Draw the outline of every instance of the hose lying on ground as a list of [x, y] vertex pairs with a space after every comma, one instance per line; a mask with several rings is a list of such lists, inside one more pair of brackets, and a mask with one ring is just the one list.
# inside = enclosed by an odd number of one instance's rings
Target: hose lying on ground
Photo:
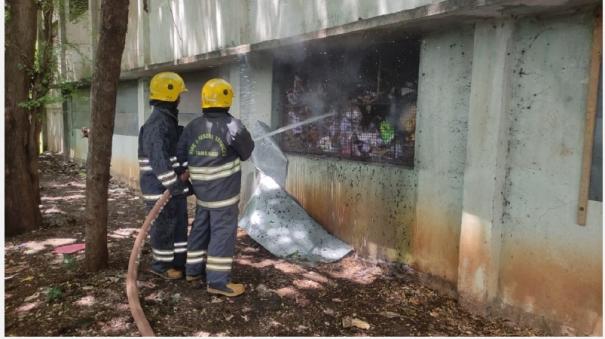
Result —
[[138, 269], [138, 259], [145, 239], [152, 223], [158, 216], [162, 209], [171, 198], [170, 192], [166, 190], [159, 199], [148, 214], [135, 240], [132, 251], [130, 255], [126, 283], [126, 289], [130, 310], [138, 329], [142, 336], [154, 336], [154, 332], [145, 316], [140, 303], [137, 283]]

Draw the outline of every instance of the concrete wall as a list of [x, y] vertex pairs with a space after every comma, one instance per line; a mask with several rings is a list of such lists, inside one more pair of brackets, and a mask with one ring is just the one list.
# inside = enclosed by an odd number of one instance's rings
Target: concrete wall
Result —
[[[64, 136], [64, 116], [62, 103], [54, 103], [46, 106], [46, 120], [44, 123], [44, 143], [48, 151], [55, 153], [62, 154], [64, 151], [64, 144], [63, 140]], [[56, 91], [52, 91], [50, 95], [59, 95]]]
[[116, 109], [114, 125], [114, 134], [134, 136], [138, 136], [138, 88], [139, 86], [137, 81], [127, 81], [119, 84], [116, 100]]
[[416, 176], [414, 170], [395, 166], [363, 163], [351, 161], [290, 155], [286, 188], [312, 216], [329, 231], [344, 241], [352, 245], [361, 255], [375, 259], [384, 259], [392, 261], [403, 260], [404, 255], [408, 254], [411, 234], [411, 226], [414, 220], [416, 185]]
[[363, 0], [332, 1], [324, 0], [303, 1], [297, 0], [275, 1], [254, 0], [244, 1], [185, 1], [149, 0], [148, 12], [143, 11], [142, 0], [130, 2], [129, 26], [122, 64], [124, 70], [140, 68], [147, 64], [157, 64], [202, 54], [221, 49], [298, 35], [357, 21], [361, 18], [369, 18], [415, 8], [437, 2], [436, 0], [412, 0], [408, 1], [390, 0], [379, 0], [375, 1]]
[[[272, 127], [272, 110], [273, 60], [271, 56], [264, 53], [253, 53], [242, 56], [238, 65], [231, 68], [232, 75], [231, 79], [236, 82], [235, 86], [235, 90], [239, 91], [238, 100], [239, 104], [234, 102], [234, 107], [238, 108], [235, 113], [242, 121], [242, 122], [252, 130], [257, 121], [261, 121]], [[242, 184], [240, 210], [242, 210], [250, 197], [255, 186], [255, 168], [250, 161], [242, 163]]]
[[64, 49], [65, 57], [65, 72], [63, 75], [63, 81], [76, 81], [84, 78], [88, 78], [92, 76], [92, 47], [91, 42], [92, 32], [89, 11], [84, 12], [82, 15], [72, 20], [69, 19], [69, 9], [65, 0], [65, 19], [61, 21], [65, 29], [65, 40], [60, 47]]
[[578, 327], [582, 333], [589, 334], [602, 313], [602, 202], [590, 202], [587, 226], [576, 225], [586, 106], [588, 71], [592, 33], [592, 15], [583, 14], [543, 20], [532, 18], [522, 20], [518, 23], [514, 41], [513, 67], [511, 75], [512, 93], [510, 109], [511, 121], [507, 170], [506, 203], [503, 219], [499, 293], [504, 304], [521, 306], [525, 311], [544, 315]]
[[408, 261], [419, 269], [452, 283], [457, 282], [458, 250], [462, 204], [462, 190], [465, 162], [468, 107], [473, 49], [473, 27], [459, 27], [445, 32], [431, 33], [424, 37], [421, 46], [421, 56], [416, 137], [415, 168], [418, 178], [416, 209], [416, 222], [412, 234], [412, 251]]
[[81, 163], [86, 161], [88, 146], [88, 139], [82, 137], [81, 128], [84, 127], [90, 127], [90, 96], [89, 89], [81, 89], [74, 92], [72, 96], [67, 103], [67, 110], [65, 113], [67, 116], [67, 123], [63, 130], [69, 134], [65, 137], [68, 139], [69, 147], [69, 157]]
[[363, 0], [355, 0], [335, 1], [323, 0], [301, 1], [297, 0], [275, 1], [252, 0], [248, 2], [248, 16], [249, 28], [246, 42], [251, 43], [287, 37], [315, 31], [331, 27], [338, 26], [364, 19], [401, 11], [439, 2], [434, 0], [410, 0], [406, 1], [390, 0], [377, 0], [373, 1]]
[[130, 0], [129, 5], [129, 11], [126, 41], [122, 57], [122, 69], [131, 69], [143, 66], [145, 61], [146, 50], [145, 39], [149, 38], [148, 34], [144, 30], [149, 28], [145, 26], [148, 22], [142, 5], [142, 1], [138, 0]]
[[206, 70], [181, 74], [186, 83], [188, 91], [182, 94], [181, 98], [181, 102], [179, 105], [179, 125], [185, 126], [192, 120], [201, 114], [201, 105], [200, 98], [201, 89], [206, 81], [216, 77], [222, 77], [229, 80], [228, 73], [224, 69], [214, 68]]
[[113, 145], [112, 152], [111, 166], [110, 171], [112, 176], [132, 187], [138, 188], [139, 173], [137, 149], [138, 149], [138, 137], [134, 136], [114, 135], [112, 141]]
[[247, 39], [242, 39], [246, 22], [246, 4], [238, 1], [181, 1], [151, 0], [150, 4], [149, 21], [153, 23], [149, 28], [151, 38], [149, 41], [151, 53], [151, 64], [170, 61], [187, 56], [191, 56], [227, 47], [233, 47], [245, 43]]
[[563, 16], [484, 21], [476, 23], [469, 110], [467, 150], [464, 180], [458, 275], [458, 290], [462, 303], [472, 309], [497, 312], [533, 325], [548, 327], [553, 333], [582, 334], [600, 333], [602, 324], [602, 203], [591, 201], [587, 226], [578, 226], [576, 222], [585, 119], [587, 84], [592, 34], [592, 13]]

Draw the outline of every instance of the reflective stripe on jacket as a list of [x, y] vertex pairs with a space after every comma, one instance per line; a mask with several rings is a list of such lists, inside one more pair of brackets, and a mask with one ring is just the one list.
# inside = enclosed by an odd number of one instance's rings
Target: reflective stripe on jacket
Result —
[[178, 175], [182, 170], [176, 156], [176, 148], [178, 140], [178, 110], [170, 108], [168, 104], [164, 105], [155, 105], [150, 116], [140, 130], [138, 142], [138, 151], [140, 178], [140, 185], [144, 200], [154, 201], [158, 199], [164, 191], [177, 183]]
[[202, 116], [191, 121], [185, 128], [177, 146], [177, 161], [184, 167], [189, 169], [191, 183], [199, 205], [206, 208], [221, 208], [238, 203], [241, 184], [241, 167], [240, 162], [248, 159], [255, 147], [250, 134], [242, 123], [224, 110], [205, 110]]

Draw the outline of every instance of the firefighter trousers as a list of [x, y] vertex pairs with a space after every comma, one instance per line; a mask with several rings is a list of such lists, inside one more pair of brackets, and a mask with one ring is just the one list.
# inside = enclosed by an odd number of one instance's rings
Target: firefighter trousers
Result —
[[183, 271], [185, 270], [187, 246], [188, 221], [187, 204], [187, 199], [185, 195], [181, 196], [174, 197], [177, 206], [176, 208], [177, 212], [176, 221], [176, 225], [174, 235], [174, 256], [173, 267]]
[[206, 274], [206, 279], [208, 284], [223, 286], [230, 282], [231, 270], [235, 247], [238, 216], [238, 205], [234, 204], [223, 208], [209, 209], [199, 206], [196, 209], [196, 214], [189, 237], [187, 253], [187, 261], [186, 270], [187, 276], [196, 276]]
[[[185, 196], [178, 196], [170, 199], [158, 216], [152, 223], [150, 233], [152, 252], [152, 263], [151, 268], [157, 272], [163, 272], [170, 268], [184, 269], [186, 254], [187, 246], [187, 202]], [[156, 201], [150, 201], [146, 203], [146, 208], [147, 214], [153, 207]]]

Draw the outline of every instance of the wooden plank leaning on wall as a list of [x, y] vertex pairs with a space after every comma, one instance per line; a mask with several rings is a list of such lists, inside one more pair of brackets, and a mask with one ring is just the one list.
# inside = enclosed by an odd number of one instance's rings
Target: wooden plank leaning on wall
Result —
[[586, 112], [586, 121], [584, 137], [583, 157], [578, 208], [577, 223], [583, 227], [586, 223], [588, 202], [591, 170], [593, 144], [598, 94], [599, 80], [602, 50], [602, 8], [598, 6], [593, 33], [589, 79]]

